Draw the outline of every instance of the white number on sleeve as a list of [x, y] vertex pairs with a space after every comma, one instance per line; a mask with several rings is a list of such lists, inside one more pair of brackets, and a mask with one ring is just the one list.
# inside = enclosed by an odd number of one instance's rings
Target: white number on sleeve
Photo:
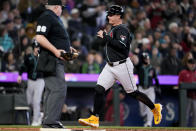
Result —
[[37, 28], [36, 32], [37, 30], [37, 32], [41, 32], [45, 33], [47, 28], [46, 26], [42, 26], [38, 25]]

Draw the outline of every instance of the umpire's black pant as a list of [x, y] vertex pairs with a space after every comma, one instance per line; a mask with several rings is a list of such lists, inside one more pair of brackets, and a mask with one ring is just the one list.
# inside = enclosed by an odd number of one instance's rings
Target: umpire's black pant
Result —
[[56, 64], [56, 76], [52, 76], [46, 77], [44, 78], [45, 82], [45, 86], [44, 101], [44, 117], [42, 125], [43, 124], [57, 124], [60, 120], [61, 113], [63, 105], [65, 100], [67, 89], [66, 82], [65, 84], [64, 69], [64, 64], [62, 60], [57, 59]]

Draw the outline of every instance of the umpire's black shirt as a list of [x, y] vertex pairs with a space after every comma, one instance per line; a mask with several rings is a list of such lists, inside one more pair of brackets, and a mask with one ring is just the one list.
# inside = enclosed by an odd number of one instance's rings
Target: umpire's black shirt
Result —
[[130, 47], [131, 41], [132, 40], [130, 36], [131, 36], [130, 32], [129, 32], [128, 28], [121, 24], [122, 25], [114, 26], [112, 27], [110, 32], [106, 33], [103, 34], [103, 38], [105, 42], [103, 42], [107, 44], [105, 46], [106, 58], [107, 62], [114, 62], [123, 60], [127, 58], [129, 54]]
[[70, 42], [68, 34], [62, 22], [58, 16], [52, 11], [47, 9], [38, 19], [37, 21], [37, 25], [36, 34], [40, 35], [44, 35], [49, 41], [50, 42], [58, 49], [62, 49], [66, 51], [67, 52], [69, 52], [70, 48]]

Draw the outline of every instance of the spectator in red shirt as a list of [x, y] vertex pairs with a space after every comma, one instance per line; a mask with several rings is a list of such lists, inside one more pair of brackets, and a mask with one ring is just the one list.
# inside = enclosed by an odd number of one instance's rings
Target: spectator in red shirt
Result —
[[[186, 62], [185, 60], [186, 66], [186, 68], [180, 72], [179, 77], [179, 84], [184, 83], [182, 82], [191, 83], [196, 82], [196, 72], [195, 67], [196, 69], [196, 63], [194, 59], [192, 58], [188, 58], [188, 56]], [[194, 128], [196, 125], [196, 90], [188, 90], [187, 93], [188, 101], [187, 112], [187, 116], [186, 114], [187, 118], [186, 120], [188, 123], [190, 116], [191, 113], [192, 115], [192, 119], [191, 123]]]

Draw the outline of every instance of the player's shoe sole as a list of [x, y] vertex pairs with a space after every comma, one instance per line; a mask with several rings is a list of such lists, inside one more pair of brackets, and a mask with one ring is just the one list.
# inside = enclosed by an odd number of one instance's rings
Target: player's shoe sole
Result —
[[81, 125], [95, 127], [93, 128], [98, 128], [99, 126], [99, 124], [95, 124], [84, 121], [86, 120], [79, 119], [78, 121]]

